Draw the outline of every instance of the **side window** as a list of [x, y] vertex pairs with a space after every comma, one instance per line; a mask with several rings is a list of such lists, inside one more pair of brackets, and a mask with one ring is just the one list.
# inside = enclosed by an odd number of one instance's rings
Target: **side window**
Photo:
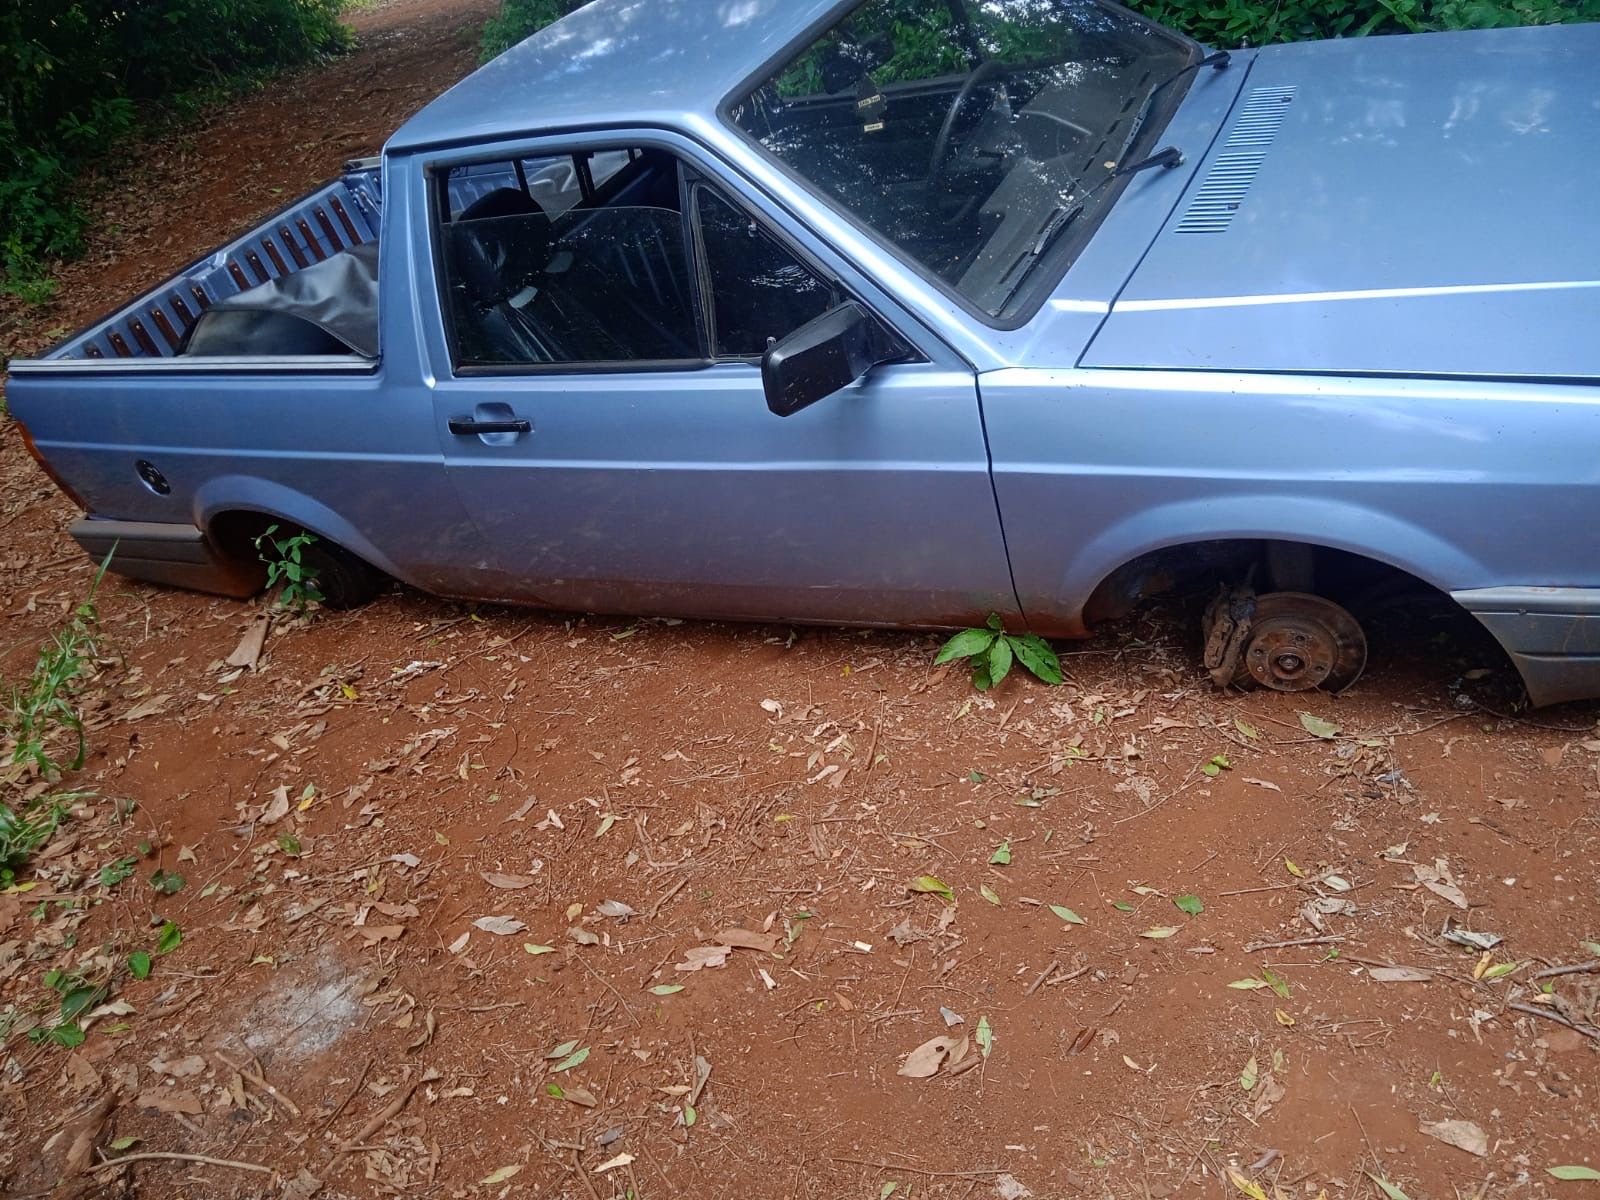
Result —
[[695, 188], [697, 214], [708, 276], [713, 323], [714, 357], [760, 357], [770, 341], [782, 338], [834, 306], [834, 290], [750, 219], [708, 186]]
[[[524, 161], [495, 176], [489, 167], [453, 168], [445, 179], [440, 212], [448, 217], [440, 231], [441, 265], [454, 337], [456, 366], [566, 365], [703, 360], [705, 356], [693, 297], [676, 158], [660, 151], [623, 149]], [[477, 199], [459, 202], [469, 189], [478, 191]]]

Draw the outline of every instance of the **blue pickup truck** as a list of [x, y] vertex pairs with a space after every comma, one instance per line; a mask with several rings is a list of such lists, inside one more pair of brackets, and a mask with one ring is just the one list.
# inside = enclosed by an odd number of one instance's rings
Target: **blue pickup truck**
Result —
[[590, 611], [947, 628], [1001, 618], [1047, 636], [1077, 636], [1165, 586], [1217, 589], [1204, 621], [1204, 665], [1215, 679], [1293, 691], [1348, 687], [1366, 663], [1359, 592], [1387, 576], [1450, 594], [1500, 639], [1538, 704], [1600, 695], [1600, 180], [1599, 25], [1358, 39], [1216, 54], [1105, 0], [596, 0], [472, 75], [403, 125], [383, 151], [38, 359], [10, 363], [9, 402], [43, 468], [85, 510], [72, 535], [128, 576], [244, 597], [263, 585], [254, 539], [271, 523], [305, 530], [330, 603], [358, 604], [388, 576], [441, 595]]

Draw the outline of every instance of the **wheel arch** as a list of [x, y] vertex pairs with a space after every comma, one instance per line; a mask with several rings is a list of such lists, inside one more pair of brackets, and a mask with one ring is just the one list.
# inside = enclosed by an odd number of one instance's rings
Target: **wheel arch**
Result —
[[251, 558], [256, 554], [252, 539], [273, 521], [292, 524], [343, 549], [379, 571], [399, 580], [404, 578], [391, 559], [343, 517], [325, 505], [297, 491], [266, 480], [248, 476], [225, 476], [210, 481], [194, 498], [194, 522], [221, 553]]
[[1103, 530], [1070, 559], [1057, 596], [1071, 598], [1069, 610], [1061, 614], [1071, 633], [1085, 633], [1100, 601], [1119, 574], [1160, 552], [1215, 543], [1280, 542], [1347, 554], [1402, 573], [1447, 594], [1487, 574], [1473, 556], [1416, 525], [1377, 510], [1356, 505], [1291, 496], [1270, 495], [1182, 501], [1145, 509]]

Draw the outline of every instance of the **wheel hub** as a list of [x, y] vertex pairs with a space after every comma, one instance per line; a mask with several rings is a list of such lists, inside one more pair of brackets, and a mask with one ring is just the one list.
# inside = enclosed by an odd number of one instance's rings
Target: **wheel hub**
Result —
[[1258, 596], [1239, 671], [1261, 686], [1290, 693], [1320, 688], [1336, 692], [1350, 686], [1364, 669], [1367, 651], [1365, 637], [1358, 623], [1345, 609], [1324, 598], [1304, 593], [1281, 592]]

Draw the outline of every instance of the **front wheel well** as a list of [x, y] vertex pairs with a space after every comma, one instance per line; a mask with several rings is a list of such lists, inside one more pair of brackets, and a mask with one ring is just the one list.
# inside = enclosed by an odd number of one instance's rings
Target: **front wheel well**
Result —
[[1312, 543], [1274, 539], [1238, 538], [1205, 540], [1169, 546], [1138, 556], [1112, 571], [1095, 587], [1083, 609], [1084, 624], [1090, 626], [1128, 616], [1141, 601], [1160, 596], [1213, 592], [1218, 584], [1249, 583], [1259, 591], [1291, 591], [1317, 594], [1354, 608], [1371, 599], [1421, 590], [1445, 598], [1448, 594], [1405, 570], [1364, 555]]

